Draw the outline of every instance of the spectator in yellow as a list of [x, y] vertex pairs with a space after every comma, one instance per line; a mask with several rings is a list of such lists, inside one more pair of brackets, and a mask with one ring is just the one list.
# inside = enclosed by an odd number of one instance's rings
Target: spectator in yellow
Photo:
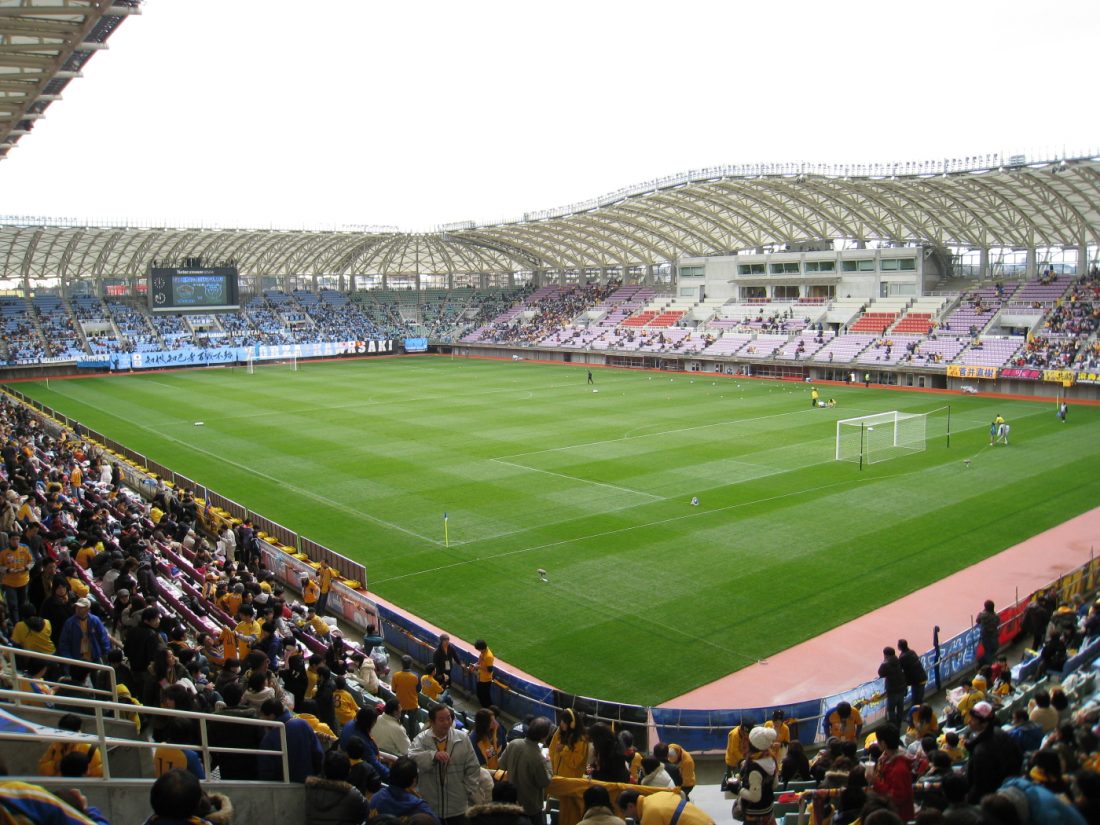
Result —
[[347, 682], [344, 676], [338, 676], [335, 680], [336, 687], [333, 693], [334, 714], [338, 728], [342, 730], [344, 725], [356, 717], [359, 707], [353, 695], [347, 688]]
[[338, 578], [340, 572], [323, 561], [318, 571], [318, 578], [319, 594], [316, 605], [316, 608], [319, 615], [323, 615], [326, 611], [329, 597], [332, 587], [333, 581]]
[[659, 791], [643, 797], [636, 790], [627, 790], [620, 793], [617, 802], [618, 807], [624, 817], [631, 819], [639, 825], [670, 825], [674, 822], [684, 825], [714, 825], [714, 821], [706, 812], [689, 802], [682, 806], [683, 799], [680, 794], [673, 791]]
[[[549, 746], [550, 762], [553, 776], [569, 778], [580, 778], [585, 776], [588, 758], [588, 744], [583, 725], [578, 724], [574, 710], [569, 707], [561, 712], [557, 729], [552, 736]], [[580, 820], [584, 812], [583, 798], [575, 795], [565, 795], [559, 798], [559, 825], [576, 825]]]
[[102, 544], [94, 541], [89, 537], [85, 536], [81, 538], [81, 547], [77, 552], [74, 561], [81, 569], [86, 570], [90, 568], [92, 561], [95, 557], [102, 549]]
[[475, 648], [479, 653], [476, 664], [470, 667], [471, 671], [477, 671], [476, 695], [481, 707], [489, 707], [493, 704], [491, 690], [495, 665], [495, 657], [484, 639], [477, 639], [474, 644]]
[[90, 588], [80, 576], [75, 566], [70, 564], [63, 569], [62, 573], [68, 580], [71, 591], [77, 600], [85, 598], [89, 595]]
[[785, 758], [791, 739], [789, 727], [785, 721], [785, 714], [783, 710], [778, 709], [773, 712], [772, 720], [767, 721], [764, 726], [775, 730], [777, 735], [774, 743], [772, 747], [772, 754], [778, 765]]
[[220, 604], [223, 604], [226, 612], [229, 616], [235, 617], [243, 604], [244, 600], [245, 587], [243, 583], [236, 583], [224, 597]]
[[498, 735], [499, 725], [493, 712], [487, 708], [480, 708], [476, 713], [474, 718], [473, 729], [469, 737], [474, 747], [476, 757], [482, 766], [490, 771], [496, 771], [500, 766], [500, 758], [502, 751]]
[[420, 680], [412, 670], [413, 661], [410, 655], [402, 655], [402, 669], [392, 675], [391, 682], [393, 691], [400, 704], [401, 716], [407, 735], [412, 739], [419, 732], [417, 726], [417, 719], [419, 708], [418, 688]]
[[[39, 694], [45, 697], [53, 696], [53, 690], [46, 682], [49, 663], [42, 660], [31, 660], [25, 671], [26, 675], [19, 675], [15, 681], [15, 689], [22, 692]], [[23, 705], [34, 706], [44, 706], [51, 707], [52, 703], [48, 701], [37, 702], [23, 701]]]
[[958, 763], [966, 761], [968, 754], [966, 749], [957, 733], [953, 731], [945, 731], [937, 741], [940, 750], [944, 751], [951, 759], [952, 763]]
[[312, 700], [307, 700], [302, 703], [301, 711], [293, 715], [306, 722], [317, 736], [325, 752], [337, 743], [338, 739], [329, 725], [324, 722], [316, 715], [317, 703]]
[[81, 489], [83, 482], [83, 469], [79, 463], [74, 463], [71, 471], [69, 475], [69, 480], [74, 497], [80, 498], [83, 494]]
[[926, 736], [939, 736], [939, 726], [934, 709], [929, 704], [922, 704], [915, 707], [910, 711], [907, 737], [914, 742], [919, 742]]
[[970, 713], [973, 707], [979, 702], [988, 701], [987, 688], [988, 687], [986, 679], [980, 675], [974, 677], [971, 683], [971, 688], [969, 692], [961, 698], [957, 704], [956, 709], [961, 716], [964, 724], [969, 723]]
[[315, 696], [319, 679], [318, 669], [324, 664], [324, 658], [319, 654], [312, 654], [308, 659], [306, 671], [307, 682], [307, 686], [305, 694], [305, 699], [311, 699]]
[[155, 776], [160, 777], [173, 770], [186, 770], [199, 779], [206, 779], [204, 766], [198, 752], [182, 745], [187, 744], [190, 737], [190, 724], [182, 719], [173, 719], [167, 729], [167, 736], [165, 742], [155, 749], [153, 755], [153, 771]]
[[17, 617], [21, 615], [21, 606], [28, 602], [28, 591], [30, 580], [30, 572], [34, 562], [32, 554], [28, 546], [21, 543], [19, 534], [12, 532], [8, 538], [8, 546], [0, 552], [0, 569], [4, 598], [7, 605], [9, 617]]
[[243, 661], [247, 658], [252, 646], [260, 639], [262, 631], [262, 625], [255, 617], [255, 609], [248, 605], [243, 605], [239, 611], [239, 621], [235, 629], [237, 644], [237, 658]]
[[[38, 773], [43, 776], [60, 777], [60, 763], [67, 754], [75, 752], [87, 754], [92, 748], [94, 743], [83, 741], [52, 742], [38, 762]], [[60, 718], [57, 725], [60, 730], [77, 733], [81, 731], [81, 719], [74, 714], [66, 714]], [[86, 775], [92, 777], [103, 777], [102, 755], [97, 747], [92, 754]]]
[[300, 581], [301, 585], [303, 599], [303, 603], [308, 606], [315, 606], [318, 600], [320, 593], [320, 587], [316, 582], [307, 577], [303, 576]]
[[680, 786], [683, 792], [685, 799], [689, 799], [691, 790], [695, 787], [696, 782], [694, 758], [681, 745], [665, 743], [657, 743], [653, 749], [653, 756], [663, 762], [678, 768], [681, 778]]
[[318, 614], [314, 610], [312, 606], [307, 608], [306, 620], [304, 624], [316, 637], [323, 638], [329, 635], [331, 631], [331, 626]]
[[826, 738], [835, 737], [843, 741], [856, 742], [863, 726], [862, 718], [858, 710], [852, 707], [850, 703], [843, 701], [825, 714], [822, 721], [823, 731]]
[[[53, 655], [57, 651], [52, 640], [52, 627], [50, 622], [40, 616], [31, 614], [17, 623], [12, 631], [11, 640], [14, 645], [28, 651]], [[34, 609], [27, 605], [24, 609]]]
[[752, 727], [748, 720], [742, 719], [740, 724], [729, 732], [727, 739], [727, 745], [725, 758], [726, 774], [722, 784], [727, 784], [730, 779], [739, 775], [742, 764], [749, 753], [751, 746], [749, 740], [749, 734]]
[[427, 698], [433, 702], [441, 702], [447, 700], [443, 696], [445, 691], [442, 685], [435, 677], [435, 664], [428, 664], [425, 671], [420, 680], [420, 690]]
[[[119, 683], [116, 686], [117, 703], [122, 704], [126, 704], [138, 707], [142, 706], [140, 702], [133, 698], [129, 689], [125, 684]], [[118, 711], [118, 717], [133, 722], [138, 733], [141, 731], [141, 716], [136, 712]]]

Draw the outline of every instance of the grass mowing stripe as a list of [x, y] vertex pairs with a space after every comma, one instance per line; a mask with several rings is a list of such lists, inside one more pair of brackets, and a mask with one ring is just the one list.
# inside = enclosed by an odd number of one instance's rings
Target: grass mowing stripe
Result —
[[[1091, 437], [1100, 413], [1081, 407], [1061, 426], [1046, 402], [944, 396], [839, 386], [825, 391], [839, 406], [806, 411], [810, 388], [781, 381], [651, 377], [649, 373], [601, 370], [593, 394], [581, 368], [545, 364], [466, 361], [430, 357], [316, 364], [290, 370], [216, 370], [22, 385], [20, 389], [138, 451], [368, 566], [372, 590], [463, 636], [488, 638], [499, 656], [573, 693], [647, 703], [661, 701], [858, 615], [1095, 505], [1100, 498], [1100, 440]], [[943, 411], [930, 419], [927, 450], [862, 469], [833, 459], [837, 419], [886, 411], [931, 412], [951, 403], [951, 449], [942, 437]], [[692, 662], [647, 680], [635, 679], [639, 637], [652, 660]], [[988, 421], [999, 412], [1014, 424], [1012, 447], [988, 447]], [[451, 547], [442, 548], [442, 512], [449, 511]], [[367, 513], [415, 534], [395, 531], [362, 518]], [[552, 586], [538, 582], [535, 567], [549, 569]], [[313, 495], [288, 494], [288, 483]]]
[[174, 436], [153, 429], [147, 425], [131, 422], [134, 426], [149, 432], [155, 432], [159, 437], [220, 462], [231, 466], [314, 501], [319, 504], [338, 510], [355, 519], [363, 519], [384, 527], [403, 533], [431, 544], [442, 545], [443, 542], [421, 535], [401, 526], [352, 508], [338, 501], [317, 494], [311, 490], [290, 483], [284, 479], [259, 471], [253, 466], [247, 466], [226, 457], [184, 441]]

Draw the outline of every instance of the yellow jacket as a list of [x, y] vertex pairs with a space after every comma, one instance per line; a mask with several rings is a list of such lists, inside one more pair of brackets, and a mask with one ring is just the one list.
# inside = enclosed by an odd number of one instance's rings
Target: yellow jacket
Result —
[[728, 767], [737, 769], [748, 755], [750, 748], [748, 737], [749, 729], [737, 726], [728, 733], [725, 763]]
[[334, 713], [337, 724], [341, 730], [345, 724], [355, 718], [359, 708], [352, 694], [346, 690], [338, 689], [333, 692]]
[[0, 566], [6, 568], [2, 578], [2, 584], [6, 587], [18, 588], [28, 586], [30, 579], [30, 571], [33, 565], [33, 558], [29, 548], [25, 545], [20, 544], [16, 549], [6, 548], [0, 551]]
[[560, 736], [560, 731], [556, 730], [549, 745], [549, 752], [552, 771], [553, 776], [578, 778], [585, 775], [588, 759], [588, 741], [582, 734], [572, 746], [568, 746], [563, 743]]
[[[38, 762], [38, 771], [40, 775], [53, 777], [60, 776], [59, 766], [63, 758], [71, 752], [78, 752], [87, 753], [93, 745], [87, 742], [52, 742]], [[86, 776], [95, 777], [103, 777], [102, 754], [98, 746], [93, 754]]]
[[[669, 744], [669, 750], [670, 762], [678, 767], [680, 771], [682, 779], [682, 787], [687, 788], [692, 788], [696, 785], [695, 766], [693, 757], [686, 749], [676, 744]], [[679, 760], [674, 761], [671, 757], [674, 751], [680, 754]]]
[[[679, 793], [671, 791], [662, 791], [647, 796], [639, 797], [637, 801], [637, 808], [639, 825], [669, 825], [671, 819], [682, 799]], [[714, 825], [714, 821], [706, 812], [689, 802], [684, 807], [678, 820], [678, 825]]]

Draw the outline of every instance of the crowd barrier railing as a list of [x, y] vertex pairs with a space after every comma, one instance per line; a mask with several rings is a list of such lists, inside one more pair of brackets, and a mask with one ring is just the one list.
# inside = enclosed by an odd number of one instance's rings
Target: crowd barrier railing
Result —
[[[164, 743], [139, 738], [131, 739], [107, 736], [104, 718], [123, 718], [124, 714], [139, 713], [143, 716], [165, 716], [197, 721], [199, 728], [200, 743], [179, 746], [200, 752], [206, 775], [211, 775], [212, 767], [211, 755], [218, 753], [233, 753], [280, 757], [283, 782], [290, 782], [285, 725], [277, 720], [253, 719], [121, 703], [110, 701], [55, 696], [50, 699], [55, 709], [62, 710], [73, 709], [94, 719], [94, 738], [103, 757], [103, 779], [110, 779], [110, 748], [127, 747], [148, 750], [164, 747]], [[208, 726], [211, 722], [222, 724], [243, 724], [248, 726], [279, 729], [280, 750], [229, 748], [209, 745]], [[48, 697], [32, 692], [0, 689], [0, 703], [5, 703], [17, 708], [22, 705], [40, 708]], [[73, 734], [61, 731], [54, 734], [35, 725], [34, 739], [41, 741], [73, 741]], [[0, 730], [0, 740], [24, 741], [29, 734], [25, 732]]]

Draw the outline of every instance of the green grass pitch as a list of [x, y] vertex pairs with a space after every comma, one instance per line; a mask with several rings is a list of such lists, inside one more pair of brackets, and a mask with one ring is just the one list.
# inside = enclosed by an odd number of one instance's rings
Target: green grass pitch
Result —
[[[1095, 506], [1100, 499], [1098, 409], [1071, 405], [1068, 424], [1058, 423], [1053, 402], [829, 386], [821, 394], [838, 400], [836, 409], [810, 409], [808, 385], [789, 382], [599, 369], [590, 388], [584, 368], [533, 363], [459, 360], [431, 356], [266, 367], [204, 370], [20, 384], [19, 389], [83, 423], [332, 549], [365, 562], [372, 591], [467, 639], [486, 638], [498, 656], [565, 690], [618, 701], [657, 704], [867, 612]], [[863, 468], [833, 459], [837, 419], [886, 411], [929, 412], [951, 404], [951, 446], [945, 446], [944, 412], [930, 418], [928, 450]], [[1012, 446], [989, 447], [988, 424], [998, 412], [1012, 424]], [[449, 513], [449, 547], [444, 547], [444, 512]]]

